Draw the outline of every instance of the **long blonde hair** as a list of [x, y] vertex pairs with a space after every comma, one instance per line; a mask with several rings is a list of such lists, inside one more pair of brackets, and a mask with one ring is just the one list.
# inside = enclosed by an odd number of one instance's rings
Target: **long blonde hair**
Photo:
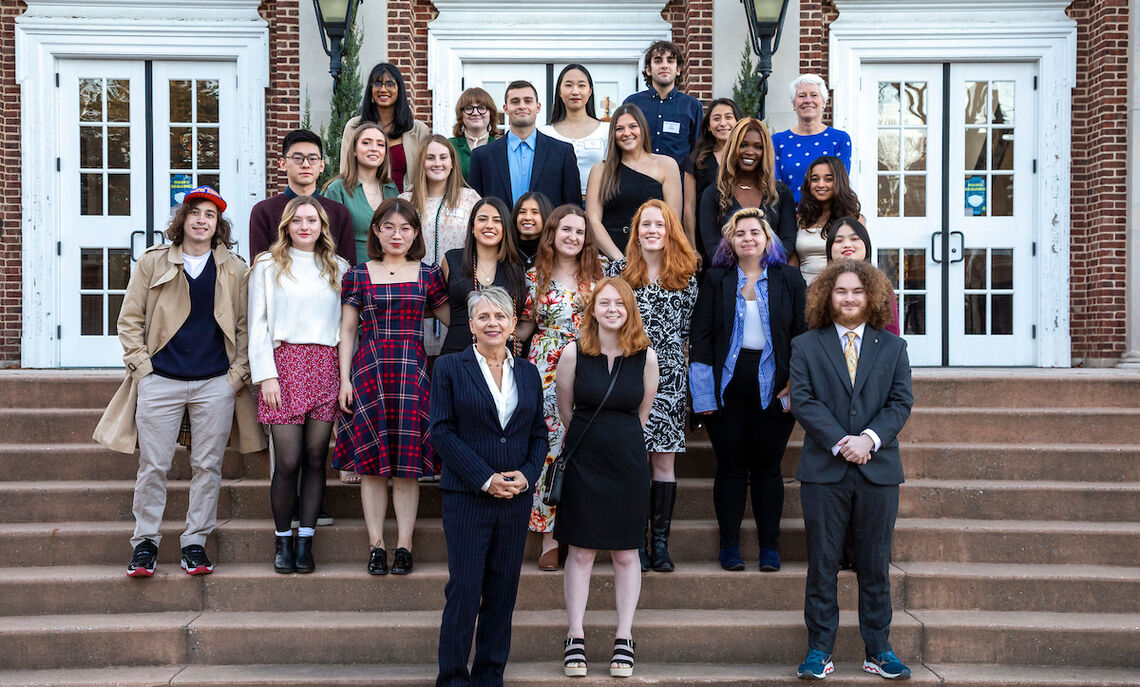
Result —
[[384, 157], [376, 172], [377, 183], [382, 187], [391, 180], [390, 173], [390, 166], [387, 148], [387, 139], [377, 123], [366, 121], [354, 129], [347, 158], [345, 162], [346, 171], [328, 182], [322, 190], [327, 190], [335, 179], [341, 179], [346, 194], [350, 197], [354, 197], [355, 188], [360, 179], [359, 165], [355, 153], [356, 147], [363, 133], [370, 128], [379, 131], [379, 138], [384, 144]]
[[419, 151], [414, 167], [411, 171], [412, 179], [411, 202], [422, 221], [428, 197], [426, 173], [424, 161], [430, 144], [435, 143], [443, 146], [449, 152], [452, 162], [452, 168], [446, 181], [445, 192], [442, 201], [442, 208], [454, 208], [458, 205], [461, 191], [466, 185], [454, 147], [446, 137], [438, 134], [433, 134], [425, 140]]
[[758, 171], [758, 189], [761, 193], [763, 202], [771, 204], [778, 200], [778, 193], [774, 168], [775, 154], [771, 136], [766, 126], [756, 118], [748, 117], [739, 120], [733, 129], [726, 143], [724, 161], [719, 170], [717, 180], [717, 188], [720, 198], [720, 214], [727, 213], [732, 206], [734, 198], [733, 192], [737, 184], [737, 167], [740, 157], [739, 151], [745, 135], [750, 131], [757, 131], [762, 139], [763, 156]]
[[338, 294], [341, 290], [341, 285], [335, 245], [330, 234], [328, 216], [318, 198], [311, 196], [298, 196], [288, 202], [282, 214], [282, 219], [278, 227], [278, 238], [268, 251], [271, 259], [277, 268], [275, 278], [276, 283], [279, 287], [282, 274], [287, 274], [291, 277], [292, 257], [289, 250], [293, 244], [287, 228], [301, 206], [308, 205], [316, 209], [321, 225], [321, 232], [314, 249], [315, 258], [321, 269], [321, 275]]

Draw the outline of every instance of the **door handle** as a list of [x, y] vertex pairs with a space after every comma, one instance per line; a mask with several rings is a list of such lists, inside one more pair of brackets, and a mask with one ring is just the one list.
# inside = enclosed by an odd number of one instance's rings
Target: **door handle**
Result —
[[939, 256], [937, 249], [941, 242], [938, 240], [942, 235], [943, 232], [939, 231], [932, 233], [930, 252], [932, 261], [936, 264], [941, 264], [942, 260]]
[[147, 231], [143, 230], [137, 230], [130, 233], [130, 253], [132, 262], [137, 262], [139, 258], [136, 254], [136, 238], [141, 237], [145, 237]]
[[151, 230], [151, 245], [165, 245], [167, 242], [167, 237], [165, 231], [161, 230]]
[[960, 240], [957, 246], [951, 246], [949, 250], [950, 256], [950, 264], [958, 263], [964, 261], [964, 234], [960, 231], [953, 231], [949, 233], [952, 240], [955, 236]]

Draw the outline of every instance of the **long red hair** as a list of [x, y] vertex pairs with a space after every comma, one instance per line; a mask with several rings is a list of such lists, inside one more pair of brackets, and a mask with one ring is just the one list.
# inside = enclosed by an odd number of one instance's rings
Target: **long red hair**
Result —
[[537, 292], [540, 296], [547, 292], [554, 269], [555, 253], [554, 245], [556, 233], [563, 219], [570, 215], [582, 218], [586, 228], [582, 247], [577, 257], [576, 288], [579, 293], [589, 290], [589, 285], [603, 277], [602, 269], [596, 244], [593, 241], [589, 227], [589, 221], [583, 210], [579, 206], [567, 204], [558, 207], [545, 219], [536, 254], [535, 266], [538, 288]]
[[627, 311], [627, 318], [619, 334], [619, 343], [625, 356], [630, 356], [649, 347], [650, 341], [644, 329], [636, 298], [630, 285], [621, 277], [611, 277], [600, 280], [596, 285], [583, 314], [583, 321], [578, 333], [577, 344], [578, 350], [586, 355], [597, 356], [602, 352], [598, 332], [599, 324], [594, 314], [598, 296], [606, 286], [612, 286], [618, 291]]
[[630, 227], [630, 236], [626, 251], [626, 266], [620, 275], [633, 288], [641, 288], [649, 283], [648, 267], [645, 261], [639, 241], [640, 223], [644, 212], [650, 208], [655, 208], [661, 212], [665, 222], [666, 232], [662, 263], [659, 278], [660, 285], [665, 289], [676, 291], [685, 289], [697, 267], [697, 257], [683, 231], [681, 222], [673, 210], [661, 200], [651, 199], [640, 206], [633, 218]]

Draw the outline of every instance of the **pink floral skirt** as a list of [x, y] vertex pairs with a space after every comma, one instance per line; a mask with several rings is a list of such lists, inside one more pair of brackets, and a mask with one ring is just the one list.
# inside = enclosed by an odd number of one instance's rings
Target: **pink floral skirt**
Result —
[[339, 415], [338, 399], [339, 389], [338, 355], [336, 347], [317, 344], [297, 344], [283, 343], [274, 350], [274, 358], [281, 390], [281, 407], [276, 410], [269, 409], [259, 391], [258, 402], [258, 421], [263, 425], [303, 425], [308, 418], [326, 422], [334, 422]]

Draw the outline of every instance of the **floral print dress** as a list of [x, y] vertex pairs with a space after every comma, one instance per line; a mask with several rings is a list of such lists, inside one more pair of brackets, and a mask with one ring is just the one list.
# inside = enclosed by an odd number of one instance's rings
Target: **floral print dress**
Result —
[[[539, 481], [540, 486], [545, 482], [547, 470], [560, 453], [565, 435], [565, 430], [558, 413], [555, 384], [555, 373], [562, 351], [567, 344], [576, 339], [586, 302], [595, 284], [591, 282], [583, 292], [551, 280], [544, 294], [538, 294], [538, 277], [536, 268], [531, 267], [526, 274], [528, 293], [521, 319], [536, 322], [536, 332], [531, 344], [528, 358], [537, 368], [542, 382], [543, 394], [543, 409], [548, 433], [549, 449]], [[540, 488], [532, 491], [533, 505], [529, 524], [530, 530], [538, 532], [553, 531], [555, 510], [542, 502]]]

